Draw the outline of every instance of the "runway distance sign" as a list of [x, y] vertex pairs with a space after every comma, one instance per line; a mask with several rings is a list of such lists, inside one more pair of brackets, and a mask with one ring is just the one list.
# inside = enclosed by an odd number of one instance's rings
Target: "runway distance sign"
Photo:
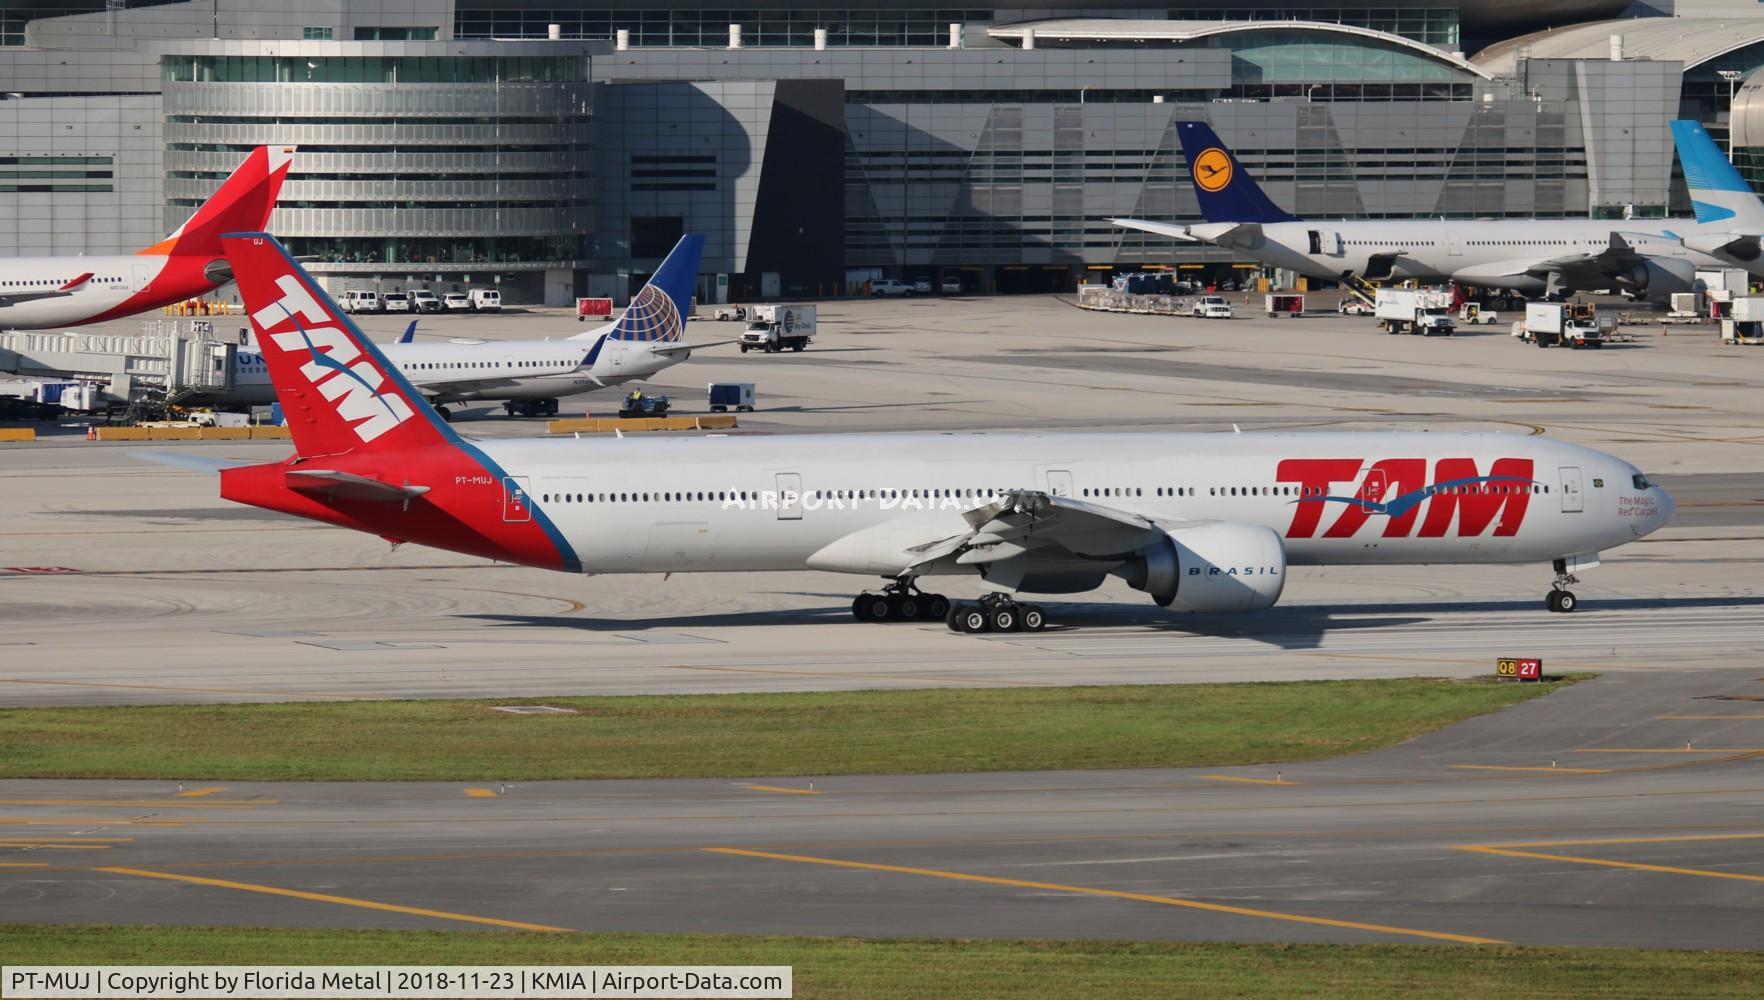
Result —
[[1533, 681], [1542, 682], [1542, 660], [1537, 658], [1525, 658], [1503, 657], [1497, 659], [1497, 679], [1504, 681], [1510, 680], [1520, 682]]

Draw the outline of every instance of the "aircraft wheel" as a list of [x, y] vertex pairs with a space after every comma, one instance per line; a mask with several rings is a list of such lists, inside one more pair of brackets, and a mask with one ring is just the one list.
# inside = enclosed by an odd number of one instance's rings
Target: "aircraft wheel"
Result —
[[960, 603], [951, 603], [944, 620], [948, 628], [952, 631], [958, 632], [962, 631], [960, 619], [966, 612], [968, 605]]
[[1021, 608], [1021, 625], [1023, 630], [1031, 632], [1042, 630], [1047, 625], [1043, 609], [1036, 605], [1026, 605]]
[[936, 594], [922, 595], [922, 617], [927, 620], [934, 621], [942, 621], [948, 618], [951, 608], [951, 603], [945, 595]]
[[1546, 600], [1546, 605], [1550, 611], [1558, 613], [1570, 613], [1576, 609], [1578, 602], [1576, 597], [1572, 592], [1564, 590], [1552, 590]]
[[915, 620], [920, 616], [921, 606], [919, 599], [911, 595], [898, 595], [890, 599], [890, 619], [904, 621]]
[[889, 621], [893, 616], [893, 603], [886, 595], [864, 594], [858, 599], [864, 603], [864, 610], [860, 616], [861, 620], [879, 622]]
[[964, 605], [958, 616], [957, 624], [961, 632], [972, 634], [982, 633], [988, 630], [990, 623], [989, 617], [984, 608], [976, 605]]
[[1014, 604], [1004, 604], [990, 610], [987, 614], [987, 621], [989, 629], [996, 632], [1010, 632], [1017, 631], [1021, 626], [1021, 620], [1018, 609]]

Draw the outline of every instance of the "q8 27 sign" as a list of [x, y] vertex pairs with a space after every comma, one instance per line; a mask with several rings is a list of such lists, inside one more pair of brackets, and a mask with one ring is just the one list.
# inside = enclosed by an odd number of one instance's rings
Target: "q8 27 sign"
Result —
[[1531, 681], [1541, 681], [1542, 673], [1542, 660], [1537, 658], [1520, 658], [1505, 657], [1497, 659], [1497, 680], [1522, 682]]

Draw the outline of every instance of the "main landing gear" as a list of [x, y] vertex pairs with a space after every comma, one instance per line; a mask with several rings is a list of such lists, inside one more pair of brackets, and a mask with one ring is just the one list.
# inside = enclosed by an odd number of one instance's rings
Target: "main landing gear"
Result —
[[984, 596], [975, 604], [961, 603], [951, 606], [945, 621], [952, 631], [965, 633], [1039, 631], [1046, 626], [1044, 611], [1037, 605], [1020, 603], [1002, 594], [993, 593]]
[[859, 621], [885, 622], [898, 621], [943, 621], [949, 613], [950, 603], [946, 596], [920, 592], [911, 578], [894, 580], [879, 594], [865, 592], [853, 600], [852, 615]]
[[1557, 613], [1571, 613], [1578, 607], [1578, 599], [1573, 593], [1566, 589], [1567, 585], [1579, 582], [1577, 577], [1567, 571], [1566, 560], [1558, 559], [1553, 562], [1555, 573], [1554, 585], [1546, 598], [1546, 606], [1549, 611]]

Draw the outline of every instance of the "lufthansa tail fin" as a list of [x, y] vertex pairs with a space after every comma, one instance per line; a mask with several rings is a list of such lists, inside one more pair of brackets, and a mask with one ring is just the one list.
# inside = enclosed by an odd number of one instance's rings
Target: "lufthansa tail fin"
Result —
[[271, 235], [264, 233], [229, 233], [218, 241], [230, 264], [272, 384], [285, 415], [296, 454], [304, 458], [461, 443], [421, 395]]
[[685, 317], [690, 310], [705, 238], [702, 234], [688, 233], [681, 238], [610, 331], [609, 339], [625, 341], [677, 341], [683, 338]]
[[296, 151], [295, 146], [258, 146], [245, 160], [193, 214], [184, 224], [160, 242], [138, 252], [144, 255], [197, 255], [218, 257], [223, 253], [221, 236], [235, 232], [254, 233], [265, 230]]
[[1176, 125], [1203, 217], [1209, 222], [1262, 223], [1297, 221], [1298, 217], [1279, 208], [1262, 190], [1243, 168], [1235, 156], [1207, 123], [1199, 121], [1178, 121]]
[[1764, 204], [1700, 124], [1694, 121], [1676, 120], [1670, 123], [1673, 136], [1699, 224], [1719, 224], [1743, 231], [1757, 232], [1764, 224]]

